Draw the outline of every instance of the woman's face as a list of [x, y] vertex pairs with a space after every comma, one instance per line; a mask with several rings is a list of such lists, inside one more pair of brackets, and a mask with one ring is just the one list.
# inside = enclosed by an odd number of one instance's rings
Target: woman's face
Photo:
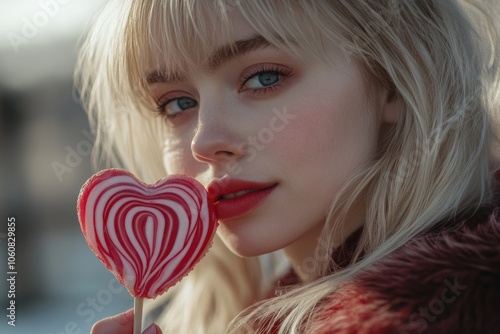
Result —
[[[234, 40], [222, 42], [206, 64], [200, 66], [193, 75], [171, 79], [156, 78], [150, 82], [152, 93], [165, 117], [165, 139], [163, 143], [163, 161], [167, 172], [185, 174], [201, 181], [217, 199], [216, 210], [219, 217], [219, 235], [230, 249], [241, 256], [253, 256], [285, 248], [299, 247], [305, 251], [315, 245], [333, 198], [348, 178], [362, 165], [371, 160], [376, 150], [380, 125], [384, 122], [385, 91], [375, 89], [377, 96], [368, 102], [363, 78], [356, 64], [344, 56], [340, 48], [330, 54], [334, 64], [328, 64], [306, 57], [298, 59], [271, 46], [235, 13], [231, 13], [235, 21]], [[236, 53], [227, 52], [227, 43], [236, 42]], [[360, 216], [352, 225], [358, 226], [363, 222]]]

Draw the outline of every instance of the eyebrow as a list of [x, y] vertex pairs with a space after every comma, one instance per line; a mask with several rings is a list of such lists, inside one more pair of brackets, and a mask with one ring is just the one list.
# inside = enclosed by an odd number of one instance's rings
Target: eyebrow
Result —
[[[214, 72], [224, 64], [253, 51], [274, 46], [261, 35], [256, 35], [249, 38], [236, 41], [232, 44], [228, 44], [218, 48], [215, 52], [208, 57], [203, 67], [210, 72]], [[168, 72], [160, 70], [156, 70], [148, 74], [146, 78], [148, 85], [151, 85], [155, 83], [175, 83], [184, 80], [184, 76], [182, 74], [175, 72]]]

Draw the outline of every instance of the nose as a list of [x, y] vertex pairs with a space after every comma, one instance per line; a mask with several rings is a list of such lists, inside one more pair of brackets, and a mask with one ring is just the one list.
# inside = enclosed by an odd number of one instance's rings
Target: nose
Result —
[[231, 113], [227, 106], [221, 104], [203, 105], [200, 104], [198, 111], [198, 122], [195, 134], [191, 143], [191, 150], [193, 155], [196, 160], [207, 163], [214, 164], [222, 162], [237, 161], [241, 159], [246, 153], [247, 147], [246, 143], [243, 139], [243, 132], [241, 128], [242, 123], [236, 119], [235, 113]]

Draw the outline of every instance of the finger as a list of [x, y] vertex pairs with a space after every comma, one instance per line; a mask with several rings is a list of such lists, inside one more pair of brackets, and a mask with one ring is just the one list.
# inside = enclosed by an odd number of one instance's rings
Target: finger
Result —
[[154, 323], [152, 324], [144, 330], [143, 334], [162, 334], [162, 332], [159, 327], [155, 324]]
[[135, 310], [131, 309], [127, 311], [114, 316], [103, 319], [97, 322], [92, 328], [90, 334], [132, 334], [133, 330], [133, 316]]

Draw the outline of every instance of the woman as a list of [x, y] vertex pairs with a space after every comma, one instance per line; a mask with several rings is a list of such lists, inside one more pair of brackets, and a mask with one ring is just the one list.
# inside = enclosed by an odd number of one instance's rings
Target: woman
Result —
[[[498, 20], [493, 19], [498, 5], [484, 1], [475, 5], [459, 1], [255, 1], [133, 0], [109, 2], [97, 19], [83, 47], [78, 70], [83, 98], [96, 131], [98, 155], [127, 168], [149, 183], [171, 173], [193, 176], [217, 194], [218, 237], [212, 250], [189, 276], [165, 295], [168, 305], [158, 320], [164, 333], [361, 333], [493, 333], [500, 325], [494, 314], [500, 310], [500, 229], [494, 209], [493, 111], [498, 110]], [[291, 265], [291, 272], [278, 282], [277, 294], [263, 282], [264, 273], [256, 256], [282, 250]], [[131, 333], [131, 311], [95, 324], [92, 333]], [[153, 325], [144, 332], [159, 333], [159, 326]]]

